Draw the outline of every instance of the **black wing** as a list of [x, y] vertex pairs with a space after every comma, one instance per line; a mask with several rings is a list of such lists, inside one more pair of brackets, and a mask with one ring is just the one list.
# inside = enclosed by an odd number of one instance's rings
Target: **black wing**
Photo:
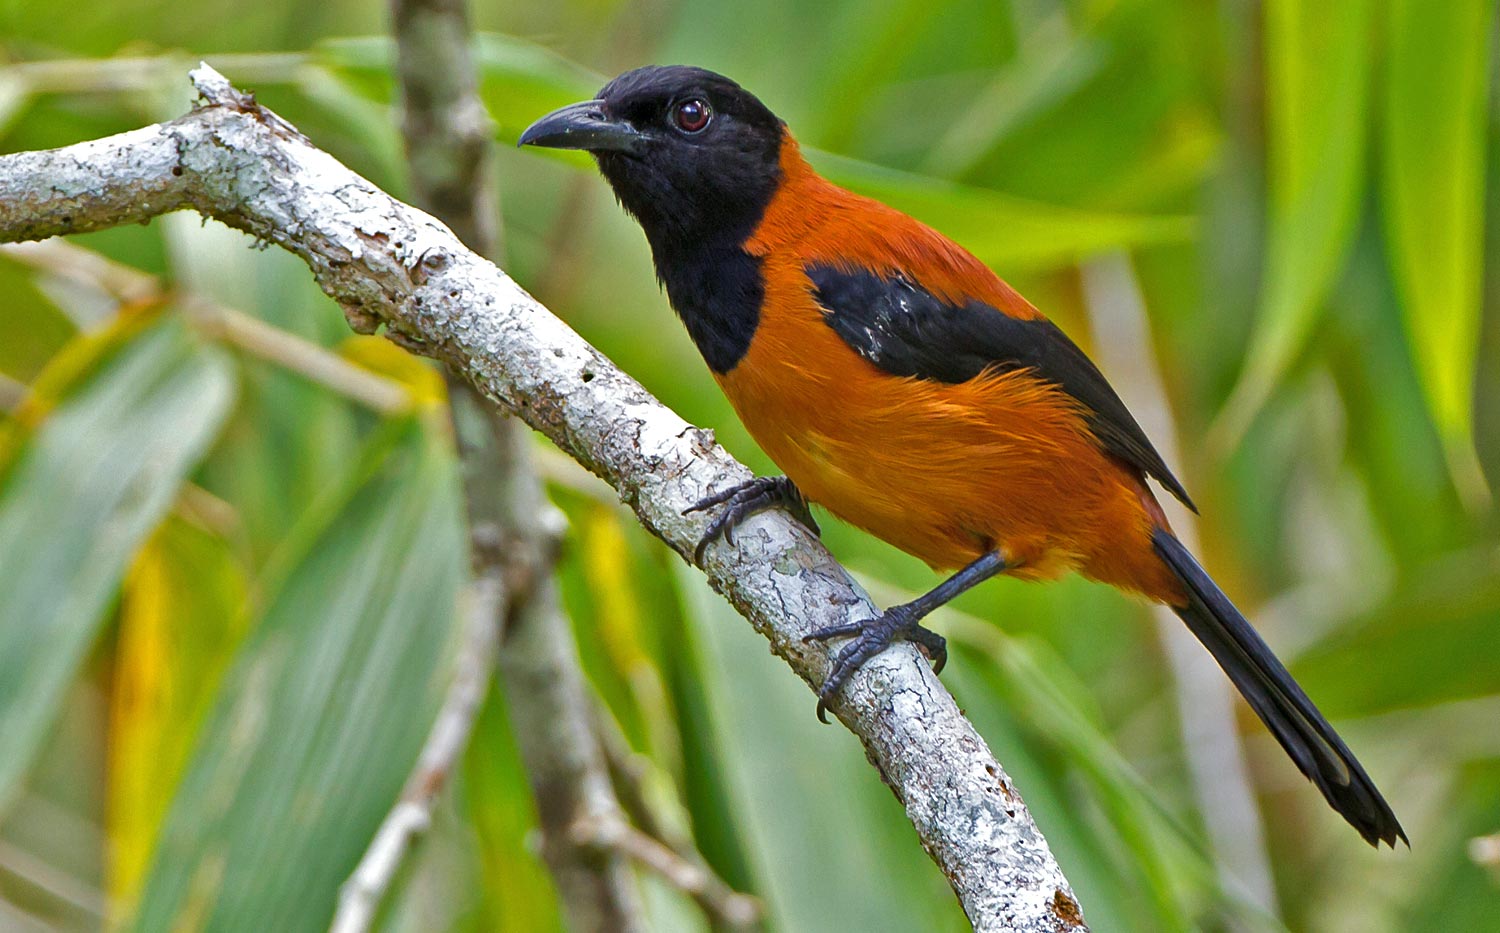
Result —
[[1087, 408], [1089, 428], [1103, 449], [1150, 475], [1192, 511], [1197, 509], [1099, 369], [1058, 327], [1044, 318], [1026, 319], [1014, 318], [984, 303], [972, 300], [963, 306], [948, 304], [903, 275], [886, 276], [867, 271], [850, 272], [827, 264], [806, 267], [816, 298], [826, 311], [825, 320], [855, 351], [881, 369], [892, 374], [953, 383], [968, 381], [986, 370], [1003, 371], [1026, 369], [1055, 384]]

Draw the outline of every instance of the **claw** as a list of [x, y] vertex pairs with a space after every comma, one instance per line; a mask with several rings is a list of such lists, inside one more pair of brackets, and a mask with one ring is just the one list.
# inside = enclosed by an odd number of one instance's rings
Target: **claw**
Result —
[[827, 677], [818, 692], [817, 717], [826, 724], [828, 705], [851, 676], [869, 660], [882, 652], [895, 641], [905, 639], [919, 646], [933, 663], [935, 672], [941, 671], [946, 662], [946, 642], [943, 637], [919, 624], [920, 616], [911, 614], [904, 605], [890, 608], [876, 618], [830, 626], [808, 634], [801, 640], [806, 643], [853, 635], [852, 641], [837, 651]]
[[694, 550], [694, 562], [701, 567], [707, 546], [722, 536], [730, 546], [734, 546], [734, 530], [741, 522], [760, 511], [779, 505], [787, 507], [798, 520], [816, 534], [821, 534], [806, 501], [788, 478], [781, 477], [759, 477], [707, 496], [683, 511], [684, 515], [721, 505], [727, 506], [710, 524]]

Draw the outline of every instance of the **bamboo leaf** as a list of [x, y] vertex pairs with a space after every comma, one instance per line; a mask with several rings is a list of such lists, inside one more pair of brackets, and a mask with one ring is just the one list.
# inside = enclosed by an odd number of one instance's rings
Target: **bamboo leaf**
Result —
[[[0, 807], [14, 792], [111, 604], [128, 563], [143, 540], [169, 508], [186, 474], [204, 453], [229, 411], [235, 387], [226, 359], [196, 343], [178, 320], [168, 319], [99, 359], [56, 397], [46, 372], [38, 381], [37, 411], [51, 408], [30, 433], [21, 437], [0, 490], [0, 577], [6, 592], [0, 603]], [[81, 354], [64, 354], [57, 364], [69, 368]]]
[[112, 689], [107, 787], [107, 830], [110, 847], [109, 883], [110, 907], [116, 910], [133, 901], [145, 873], [158, 831], [219, 680], [244, 629], [247, 616], [247, 580], [240, 564], [223, 538], [181, 518], [169, 517], [140, 551], [125, 581]]
[[1259, 316], [1243, 370], [1217, 426], [1221, 443], [1235, 444], [1311, 334], [1328, 290], [1343, 265], [1354, 234], [1364, 182], [1372, 40], [1372, 0], [1352, 0], [1339, 4], [1304, 3], [1299, 0], [1269, 0], [1265, 6], [1265, 45], [1269, 210], [1266, 252]]
[[532, 792], [514, 737], [502, 692], [496, 687], [491, 692], [478, 717], [462, 771], [464, 812], [476, 841], [478, 868], [481, 882], [475, 920], [478, 928], [502, 933], [563, 933], [564, 927], [556, 890], [534, 842], [538, 822]]
[[1473, 448], [1473, 398], [1482, 299], [1487, 102], [1490, 50], [1495, 9], [1494, 0], [1452, 0], [1436, 4], [1407, 0], [1390, 0], [1386, 7], [1388, 48], [1384, 86], [1382, 202], [1391, 265], [1400, 295], [1413, 358], [1433, 418], [1445, 442], [1451, 467], [1463, 493], [1483, 492], [1484, 481]]
[[29, 382], [53, 355], [77, 333], [77, 327], [37, 286], [37, 275], [0, 253], [0, 292], [6, 296], [5, 319], [7, 330], [6, 338], [0, 342], [0, 373], [22, 382]]
[[326, 930], [339, 890], [401, 789], [445, 691], [456, 632], [456, 599], [465, 563], [453, 459], [436, 432], [420, 430], [414, 418], [388, 424], [370, 443], [360, 471], [315, 508], [281, 554], [280, 571], [268, 571], [269, 601], [229, 673], [164, 825], [133, 929]]

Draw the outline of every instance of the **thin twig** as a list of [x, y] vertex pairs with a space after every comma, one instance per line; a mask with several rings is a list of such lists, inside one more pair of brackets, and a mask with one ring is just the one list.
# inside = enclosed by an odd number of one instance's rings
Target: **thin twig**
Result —
[[[176, 120], [58, 150], [0, 155], [0, 240], [30, 239], [139, 222], [169, 211], [192, 208], [298, 255], [360, 333], [383, 325], [416, 338], [477, 387], [488, 400], [506, 407], [612, 485], [645, 526], [686, 559], [691, 556], [708, 520], [683, 511], [710, 492], [750, 477], [712, 438], [668, 410], [500, 271], [472, 252], [430, 216], [397, 202], [332, 158], [205, 65], [191, 73], [206, 105]], [[925, 849], [945, 874], [976, 930], [1072, 931], [1086, 928], [1067, 881], [1010, 778], [913, 647], [900, 644], [872, 660], [849, 680], [832, 710], [860, 739], [872, 763], [900, 800]], [[828, 649], [801, 641], [809, 631], [877, 615], [875, 607], [815, 538], [790, 516], [774, 511], [748, 520], [733, 546], [721, 542], [707, 549], [703, 567], [710, 581], [808, 684], [820, 684], [828, 669]]]
[[146, 302], [161, 296], [163, 289], [156, 277], [112, 260], [97, 252], [59, 239], [38, 242], [2, 244], [0, 251], [8, 258], [38, 271], [94, 289], [122, 303]]
[[[181, 298], [182, 308], [205, 335], [236, 347], [255, 357], [298, 374], [385, 416], [410, 410], [413, 403], [410, 391], [401, 383], [351, 363], [343, 357], [297, 335], [194, 293]], [[0, 244], [0, 253], [32, 268], [90, 287], [122, 302], [139, 302], [162, 298], [167, 293], [157, 277], [116, 262], [96, 252], [57, 238], [35, 243]]]
[[0, 373], [0, 411], [13, 412], [19, 408], [30, 395], [30, 389], [25, 384], [13, 379], [4, 373]]
[[414, 838], [430, 827], [435, 802], [452, 775], [466, 747], [493, 676], [498, 640], [496, 621], [505, 602], [505, 592], [495, 579], [478, 579], [469, 586], [464, 614], [465, 634], [459, 650], [455, 674], [414, 769], [394, 807], [381, 824], [365, 854], [341, 890], [337, 912], [331, 927], [332, 933], [360, 933], [370, 928], [382, 899]]
[[1467, 849], [1470, 859], [1476, 864], [1495, 872], [1498, 880], [1500, 877], [1500, 832], [1491, 835], [1475, 837], [1470, 840]]
[[414, 401], [411, 392], [401, 383], [356, 365], [319, 345], [246, 314], [220, 306], [191, 301], [186, 306], [204, 331], [253, 356], [284, 368], [383, 415], [392, 415], [411, 410]]
[[[0, 75], [19, 84], [25, 92], [37, 94], [57, 94], [159, 91], [191, 64], [192, 58], [183, 53], [169, 53], [155, 56], [118, 57], [102, 59], [58, 59], [16, 63], [0, 67]], [[227, 54], [215, 56], [216, 64], [239, 81], [259, 85], [297, 81], [299, 68], [312, 60], [313, 56], [305, 52]]]
[[733, 890], [702, 864], [691, 860], [661, 841], [623, 820], [617, 818], [578, 822], [572, 829], [572, 838], [578, 846], [618, 853], [647, 869], [673, 887], [691, 896], [711, 919], [727, 929], [748, 929], [760, 920], [761, 910], [757, 899]]
[[[614, 717], [601, 705], [597, 705], [594, 719], [615, 792], [624, 811], [647, 840], [663, 848], [671, 855], [673, 864], [683, 866], [691, 871], [657, 872], [692, 898], [719, 929], [746, 929], [760, 921], [762, 912], [759, 899], [737, 891], [713, 871], [707, 861], [685, 834], [675, 830], [651, 803], [646, 784], [646, 769], [641, 763], [641, 758], [631, 750]], [[690, 886], [678, 882], [684, 878], [693, 880]]]
[[0, 839], [0, 870], [8, 873], [76, 910], [95, 917], [103, 917], [108, 906], [107, 897], [98, 889], [13, 843]]

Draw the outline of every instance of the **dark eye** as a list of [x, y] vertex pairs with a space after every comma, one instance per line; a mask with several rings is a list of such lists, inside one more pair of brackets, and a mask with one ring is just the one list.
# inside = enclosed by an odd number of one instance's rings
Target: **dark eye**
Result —
[[677, 128], [686, 133], [693, 134], [702, 131], [710, 122], [712, 115], [712, 110], [710, 106], [705, 100], [695, 98], [675, 103], [672, 112], [672, 117]]

